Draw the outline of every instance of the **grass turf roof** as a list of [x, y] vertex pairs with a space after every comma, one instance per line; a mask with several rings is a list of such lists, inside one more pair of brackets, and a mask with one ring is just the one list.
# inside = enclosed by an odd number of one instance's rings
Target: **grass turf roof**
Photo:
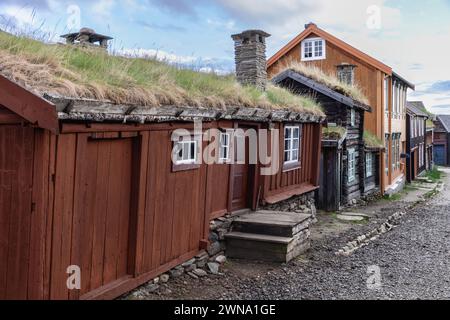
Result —
[[347, 131], [344, 127], [338, 126], [334, 126], [336, 127], [329, 126], [331, 127], [323, 127], [322, 131], [322, 135], [324, 140], [339, 140], [344, 137], [347, 132]]
[[382, 140], [372, 133], [368, 131], [364, 131], [363, 137], [365, 145], [369, 148], [384, 148], [384, 146]]
[[299, 73], [306, 77], [310, 78], [328, 87], [333, 90], [351, 98], [365, 105], [369, 105], [369, 101], [362, 91], [358, 84], [350, 85], [341, 81], [334, 75], [326, 73], [321, 69], [315, 66], [310, 66], [299, 62], [293, 61], [288, 64], [282, 67], [281, 72], [288, 70], [291, 70]]
[[255, 107], [269, 109], [288, 109], [293, 111], [323, 116], [320, 104], [309, 98], [292, 94], [284, 89], [269, 84], [266, 92], [262, 92], [251, 86], [242, 86], [237, 83], [234, 76], [223, 76], [198, 72], [170, 65], [153, 59], [131, 58], [111, 55], [101, 50], [62, 45], [51, 45], [25, 37], [13, 35], [0, 31], [0, 73], [12, 80], [41, 95], [45, 93], [72, 98], [81, 98], [112, 101], [114, 103], [154, 107], [170, 105], [223, 109], [229, 106]]

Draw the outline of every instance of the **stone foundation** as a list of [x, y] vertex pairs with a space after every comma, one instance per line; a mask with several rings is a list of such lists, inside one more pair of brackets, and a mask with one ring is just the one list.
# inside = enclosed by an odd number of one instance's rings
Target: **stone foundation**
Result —
[[[161, 275], [145, 285], [144, 288], [147, 292], [153, 292], [158, 291], [161, 285], [168, 282], [172, 278], [177, 278], [186, 274], [195, 279], [207, 276], [209, 274], [219, 274], [221, 266], [226, 262], [226, 246], [225, 235], [231, 231], [232, 223], [240, 215], [234, 215], [228, 214], [223, 217], [215, 219], [210, 222], [210, 233], [209, 238], [210, 244], [207, 250], [203, 250], [193, 258], [179, 265], [166, 273]], [[314, 196], [314, 192], [294, 197], [276, 204], [264, 206], [260, 209], [274, 211], [294, 212], [305, 214], [311, 214], [313, 221], [316, 221], [316, 210]], [[309, 238], [309, 230], [304, 230], [297, 234], [296, 243], [303, 243], [305, 238]], [[307, 247], [297, 246], [295, 248], [305, 250], [309, 248], [309, 242]], [[138, 296], [140, 290], [134, 291]], [[297, 255], [293, 250], [292, 255]]]
[[266, 210], [275, 211], [294, 212], [298, 213], [311, 214], [313, 222], [317, 222], [316, 216], [317, 212], [315, 204], [315, 195], [313, 191], [309, 193], [297, 196], [291, 198], [276, 204], [268, 205], [264, 206], [259, 209]]

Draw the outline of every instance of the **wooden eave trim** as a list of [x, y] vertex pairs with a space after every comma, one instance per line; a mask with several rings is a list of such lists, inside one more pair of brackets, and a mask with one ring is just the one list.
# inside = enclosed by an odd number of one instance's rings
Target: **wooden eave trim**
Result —
[[51, 103], [1, 75], [0, 76], [0, 104], [12, 112], [34, 125], [40, 128], [46, 129], [53, 133], [58, 134], [59, 132], [59, 122], [55, 106]]
[[303, 40], [311, 34], [315, 34], [319, 36], [333, 44], [339, 48], [356, 57], [388, 75], [388, 76], [392, 76], [392, 68], [359, 50], [339, 39], [333, 36], [327, 32], [315, 26], [311, 26], [305, 30], [291, 41], [268, 60], [267, 65], [268, 69], [271, 66], [296, 46]]

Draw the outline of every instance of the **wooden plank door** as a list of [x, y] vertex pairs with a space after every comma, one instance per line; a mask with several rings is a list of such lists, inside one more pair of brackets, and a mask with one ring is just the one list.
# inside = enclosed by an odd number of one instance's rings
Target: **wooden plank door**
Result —
[[131, 204], [132, 181], [133, 171], [133, 139], [95, 140], [89, 140], [83, 137], [78, 139], [78, 146], [75, 185], [75, 219], [79, 220], [79, 225], [74, 225], [76, 235], [72, 241], [72, 251], [78, 254], [73, 258], [74, 263], [78, 262], [81, 268], [82, 286], [80, 296], [124, 278], [130, 274], [129, 263]]

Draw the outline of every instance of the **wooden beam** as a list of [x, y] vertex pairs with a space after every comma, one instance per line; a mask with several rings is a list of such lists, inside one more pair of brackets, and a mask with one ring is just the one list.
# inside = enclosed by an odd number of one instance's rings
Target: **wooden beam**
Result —
[[55, 106], [51, 103], [19, 85], [0, 75], [0, 104], [17, 115], [28, 121], [32, 124], [44, 129], [46, 129], [56, 134], [59, 132], [58, 118]]
[[[61, 133], [77, 133], [110, 132], [122, 132], [122, 136], [126, 132], [153, 131], [163, 131], [170, 130], [179, 129], [194, 130], [194, 122], [184, 123], [179, 122], [161, 123], [131, 124], [115, 123], [85, 123], [62, 123], [61, 128]], [[212, 123], [202, 123], [202, 129], [207, 129], [212, 128]]]

